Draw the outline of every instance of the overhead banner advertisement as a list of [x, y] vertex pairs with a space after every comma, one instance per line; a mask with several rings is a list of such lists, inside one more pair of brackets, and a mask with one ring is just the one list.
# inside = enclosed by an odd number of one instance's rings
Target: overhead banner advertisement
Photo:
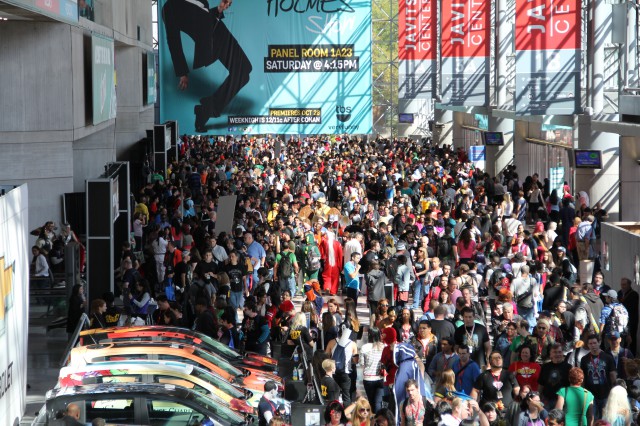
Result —
[[115, 69], [114, 64], [114, 40], [96, 34], [92, 34], [92, 70], [93, 124], [95, 125], [116, 117], [116, 90], [114, 74]]
[[490, 31], [491, 25], [490, 0], [442, 0], [441, 22], [442, 76], [442, 104], [454, 106], [483, 106], [488, 104], [489, 87]]
[[28, 194], [27, 185], [23, 185], [0, 196], [0, 347], [4, 348], [0, 352], [0, 409], [4, 424], [10, 425], [19, 424], [26, 408], [27, 368], [27, 349], [29, 314], [29, 258], [30, 248], [28, 244]]
[[372, 129], [371, 72], [371, 2], [358, 0], [321, 1], [271, 0], [236, 1], [230, 6], [211, 1], [208, 9], [206, 0], [159, 0], [159, 29], [160, 121], [177, 120], [184, 133], [237, 134], [277, 133], [281, 134], [354, 133], [370, 133]]
[[419, 99], [430, 99], [434, 98], [433, 90], [436, 86], [437, 15], [437, 0], [400, 0], [398, 15], [398, 56], [399, 98], [408, 100]]
[[516, 115], [570, 115], [579, 112], [581, 44], [581, 2], [577, 0], [516, 0], [516, 62], [515, 109]]

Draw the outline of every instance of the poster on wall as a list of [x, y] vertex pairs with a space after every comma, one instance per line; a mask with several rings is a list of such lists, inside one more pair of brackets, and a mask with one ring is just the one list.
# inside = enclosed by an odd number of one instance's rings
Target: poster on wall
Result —
[[92, 34], [91, 42], [92, 62], [92, 70], [93, 124], [95, 125], [116, 117], [116, 94], [114, 56], [114, 41], [110, 39], [97, 34]]
[[581, 14], [581, 2], [577, 0], [516, 0], [516, 35], [515, 39], [516, 59], [516, 89], [514, 98], [516, 115], [572, 115], [580, 112]]
[[469, 159], [474, 165], [476, 169], [484, 170], [486, 162], [486, 146], [482, 145], [478, 145], [476, 146], [470, 146], [468, 156], [469, 154]]
[[28, 299], [29, 268], [28, 223], [28, 194], [27, 185], [23, 185], [0, 196], [0, 347], [4, 348], [0, 352], [0, 410], [4, 424], [18, 424], [24, 413], [26, 407], [27, 349], [29, 300]]
[[491, 17], [489, 0], [473, 0], [465, 2], [460, 2], [456, 0], [442, 0], [441, 21], [441, 45], [442, 59], [441, 78], [442, 104], [453, 106], [481, 106], [488, 105], [489, 87], [489, 72]]
[[551, 191], [556, 190], [559, 197], [562, 197], [565, 178], [565, 167], [552, 167], [549, 172], [550, 188]]
[[160, 121], [177, 120], [183, 133], [236, 134], [276, 133], [283, 134], [305, 134], [370, 133], [372, 128], [371, 71], [371, 2], [356, 0], [288, 2], [276, 0], [260, 0], [229, 3], [209, 2], [210, 9], [205, 6], [207, 2], [187, 0], [159, 0], [159, 28]]
[[146, 57], [146, 62], [147, 66], [146, 68], [147, 74], [146, 78], [147, 86], [147, 94], [146, 103], [147, 105], [156, 103], [156, 69], [155, 54], [152, 52], [147, 52]]
[[423, 99], [431, 99], [435, 97], [433, 91], [436, 87], [437, 19], [437, 2], [433, 0], [423, 0], [419, 2], [415, 0], [400, 0], [398, 12], [398, 78], [399, 98], [404, 100]]

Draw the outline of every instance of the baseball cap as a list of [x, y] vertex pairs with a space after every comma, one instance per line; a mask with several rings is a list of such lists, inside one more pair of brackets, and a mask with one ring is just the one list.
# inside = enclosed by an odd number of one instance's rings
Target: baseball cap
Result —
[[614, 299], [617, 299], [617, 292], [615, 290], [611, 289], [606, 294], [606, 296], [610, 297]]
[[616, 339], [620, 338], [620, 333], [616, 331], [613, 331], [608, 334], [609, 339], [610, 338]]
[[406, 250], [406, 244], [403, 242], [401, 242], [397, 244], [396, 250]]

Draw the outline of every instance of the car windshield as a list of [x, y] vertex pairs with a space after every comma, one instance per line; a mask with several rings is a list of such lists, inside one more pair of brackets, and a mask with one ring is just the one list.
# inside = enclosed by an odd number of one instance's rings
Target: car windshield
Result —
[[236, 377], [243, 376], [245, 375], [245, 372], [233, 366], [226, 360], [217, 355], [213, 354], [210, 352], [196, 348], [194, 354], [208, 361], [213, 363], [224, 371]]
[[216, 413], [216, 415], [230, 423], [235, 424], [242, 424], [246, 421], [243, 415], [237, 413], [228, 407], [217, 404], [210, 398], [202, 394], [194, 393], [190, 393], [188, 399], [192, 400], [199, 406], [205, 407], [205, 408]]
[[198, 337], [209, 346], [211, 346], [217, 352], [226, 357], [233, 359], [241, 357], [239, 353], [230, 348], [229, 346], [225, 345], [218, 341], [202, 333], [197, 333]]
[[194, 368], [191, 374], [195, 377], [199, 378], [206, 382], [210, 383], [232, 397], [240, 399], [244, 399], [248, 397], [246, 393], [242, 390], [234, 386], [222, 378], [211, 373], [201, 368]]

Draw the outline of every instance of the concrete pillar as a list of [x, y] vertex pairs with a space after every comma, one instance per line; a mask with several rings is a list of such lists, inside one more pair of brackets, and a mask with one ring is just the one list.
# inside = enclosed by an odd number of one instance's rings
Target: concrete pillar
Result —
[[591, 4], [592, 20], [591, 36], [589, 39], [590, 46], [589, 46], [592, 59], [591, 64], [593, 72], [591, 84], [591, 100], [594, 114], [598, 114], [602, 113], [604, 106], [604, 87], [605, 65], [605, 43], [609, 42], [611, 34], [611, 21], [612, 7], [610, 4], [606, 4], [606, 0], [592, 0]]
[[496, 70], [495, 68], [497, 87], [496, 86], [497, 106], [500, 108], [508, 104], [509, 99], [507, 89], [507, 85], [509, 72], [508, 61], [508, 56], [513, 53], [514, 39], [513, 23], [514, 24], [515, 0], [498, 0], [496, 6], [497, 21], [496, 42]]
[[452, 143], [455, 148], [464, 147], [464, 133], [462, 127], [464, 123], [464, 117], [465, 113], [459, 112], [453, 112], [452, 135]]
[[530, 170], [529, 163], [529, 159], [528, 142], [524, 139], [529, 136], [529, 123], [525, 121], [515, 121], [513, 131], [513, 140], [512, 144], [513, 150], [513, 159], [520, 180], [523, 181], [525, 177], [535, 172]]
[[436, 124], [443, 125], [434, 130], [433, 140], [436, 145], [440, 146], [443, 144], [451, 145], [453, 142], [453, 133], [452, 129], [453, 119], [453, 112], [445, 110], [440, 109], [436, 109], [434, 114], [435, 122]]
[[[620, 136], [616, 134], [591, 131], [590, 117], [585, 116], [579, 116], [577, 145], [577, 149], [590, 149], [602, 151], [603, 169], [575, 169], [574, 192], [583, 190], [589, 194], [590, 203], [593, 207], [597, 202], [601, 202], [604, 208], [610, 215], [609, 221], [619, 220], [621, 195], [620, 190], [621, 169], [619, 164], [620, 160]], [[635, 213], [625, 209], [625, 213], [638, 215], [637, 208]], [[633, 157], [633, 166], [638, 167], [634, 159], [638, 157]], [[637, 198], [640, 192], [636, 192], [633, 198]]]
[[637, 162], [640, 158], [640, 137], [620, 137], [619, 176], [620, 176], [619, 199], [619, 221], [630, 222], [640, 221], [640, 164]]
[[489, 119], [489, 130], [503, 133], [505, 145], [503, 146], [488, 146], [486, 149], [486, 169], [489, 174], [493, 176], [497, 175], [513, 161], [514, 157], [514, 145], [513, 140], [514, 130], [514, 121], [509, 119], [493, 117], [490, 114]]

